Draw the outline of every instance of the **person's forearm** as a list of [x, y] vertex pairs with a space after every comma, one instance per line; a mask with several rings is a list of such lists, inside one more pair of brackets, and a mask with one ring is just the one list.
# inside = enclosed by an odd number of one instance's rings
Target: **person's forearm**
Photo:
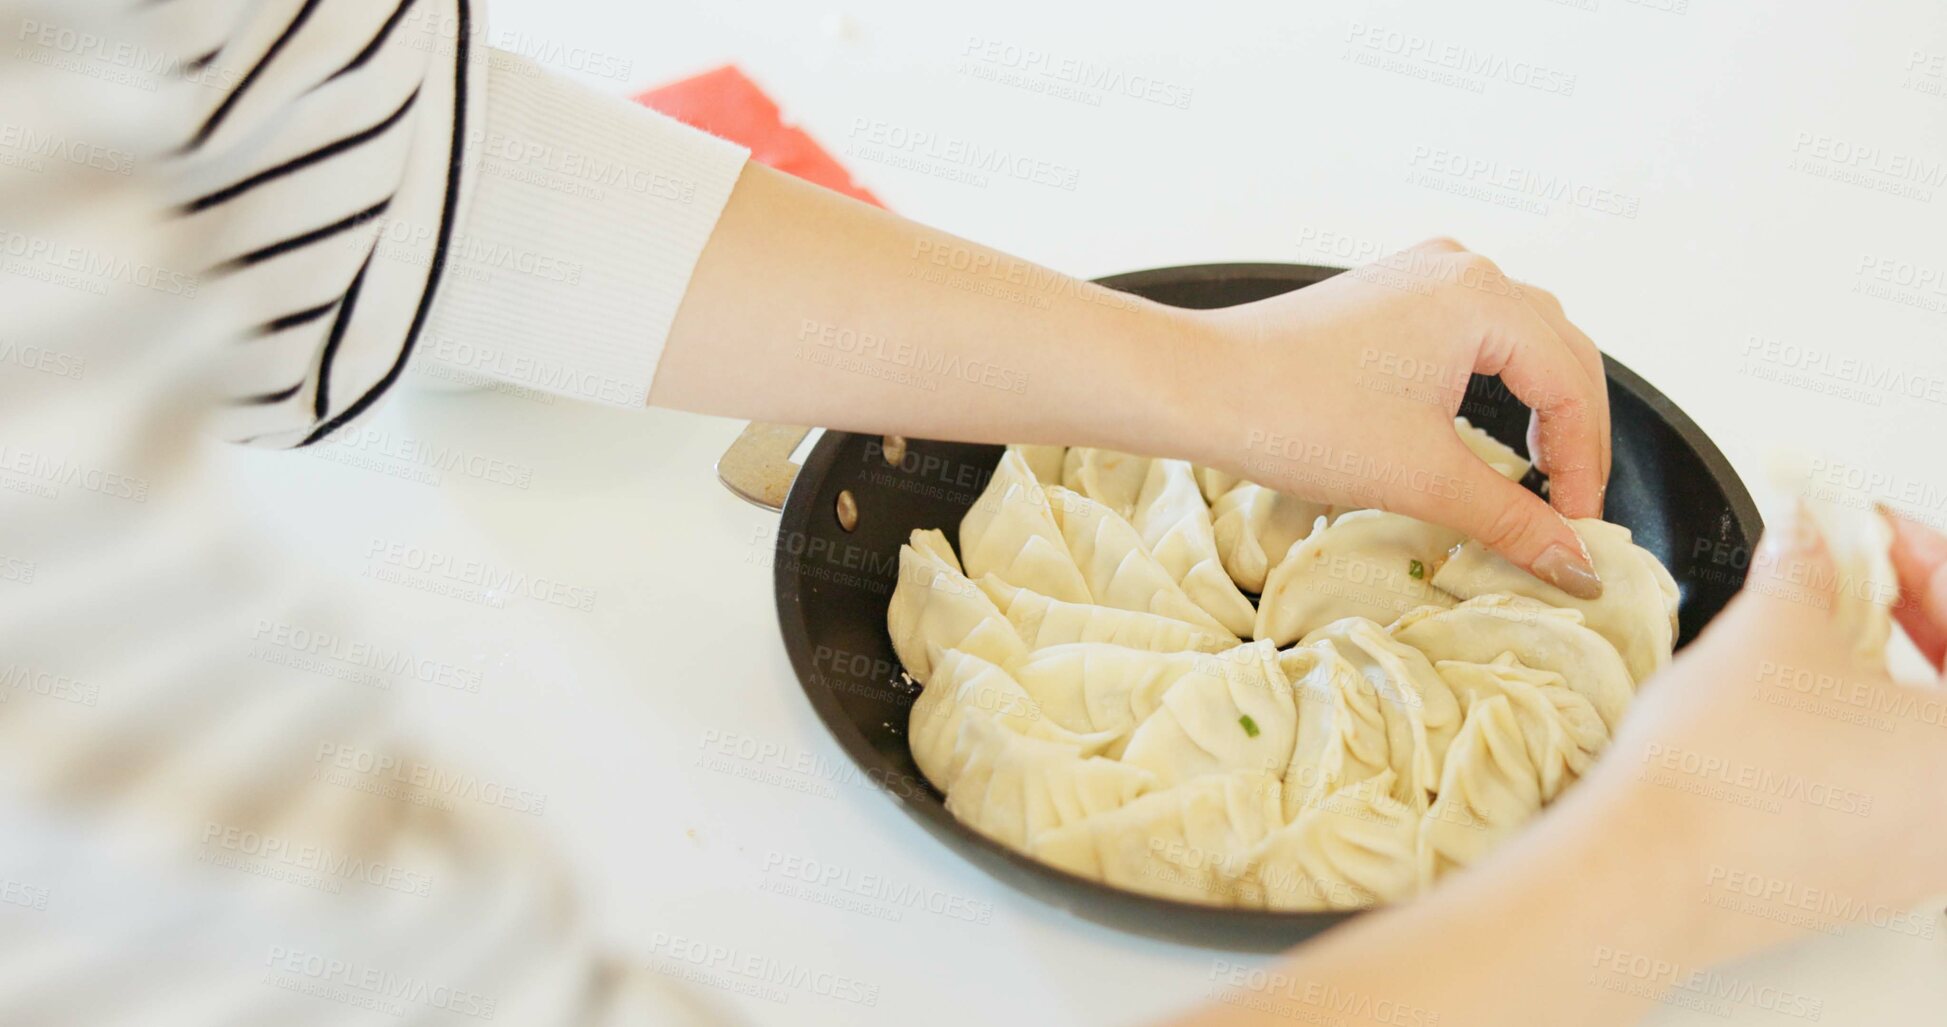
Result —
[[[699, 256], [660, 350], [649, 403], [698, 412], [924, 438], [1102, 447], [1206, 465], [1308, 500], [1393, 511], [1458, 530], [1573, 595], [1594, 599], [1601, 591], [1590, 555], [1565, 518], [1598, 515], [1610, 457], [1601, 356], [1549, 294], [1512, 283], [1489, 261], [1446, 239], [1431, 240], [1387, 262], [1412, 269], [1404, 289], [1386, 275], [1343, 274], [1295, 292], [1216, 310], [1179, 310], [1090, 285], [806, 184], [759, 165], [746, 165]], [[1550, 504], [1489, 467], [1464, 444], [1453, 423], [1469, 375], [1496, 374], [1535, 411], [1532, 459], [1550, 479]], [[1435, 370], [1445, 384], [1425, 388], [1390, 369]]]
[[973, 441], [1094, 445], [1166, 455], [1195, 433], [1180, 430], [1196, 403], [1181, 390], [1208, 387], [1219, 341], [1197, 332], [1192, 315], [1083, 282], [884, 212], [753, 163], [747, 166], [696, 268], [668, 339], [650, 398], [652, 405], [780, 422]]
[[1213, 973], [1210, 1006], [1175, 1023], [1177, 1027], [1239, 1027], [1310, 1022], [1391, 1027], [1503, 1027], [1513, 1024], [1604, 1025], [1635, 1023], [1650, 1005], [1714, 961], [1742, 952], [1762, 940], [1737, 917], [1714, 916], [1697, 897], [1681, 830], [1653, 800], [1637, 795], [1615, 797], [1575, 794], [1482, 864], [1410, 904], [1364, 917], [1307, 945], [1260, 975]]

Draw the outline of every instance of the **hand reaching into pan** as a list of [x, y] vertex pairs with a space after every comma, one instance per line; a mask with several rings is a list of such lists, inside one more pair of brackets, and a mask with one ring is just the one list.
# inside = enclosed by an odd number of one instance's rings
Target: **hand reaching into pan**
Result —
[[[1088, 284], [833, 194], [754, 164], [747, 167], [704, 252], [671, 331], [650, 398], [655, 405], [788, 423], [976, 442], [1082, 445], [1187, 459], [1329, 504], [1385, 508], [1461, 530], [1574, 595], [1591, 597], [1601, 588], [1586, 552], [1562, 517], [1599, 516], [1610, 461], [1608, 396], [1599, 353], [1547, 292], [1509, 280], [1490, 260], [1441, 238], [1297, 292], [1214, 312], [1172, 308]], [[1452, 421], [1472, 373], [1495, 375], [1535, 412], [1528, 448], [1551, 483], [1552, 506], [1493, 472], [1461, 443]]]
[[[1226, 408], [1231, 427], [1201, 459], [1287, 492], [1329, 502], [1392, 510], [1461, 530], [1572, 595], [1593, 599], [1601, 591], [1586, 550], [1563, 517], [1600, 517], [1610, 462], [1609, 408], [1601, 356], [1590, 339], [1566, 319], [1552, 294], [1507, 278], [1493, 262], [1447, 239], [1437, 239], [1297, 292], [1204, 315], [1241, 353], [1231, 363], [1294, 382], [1290, 396], [1265, 408], [1249, 399], [1275, 393], [1262, 382]], [[1494, 375], [1533, 412], [1527, 445], [1539, 469], [1549, 476], [1553, 506], [1492, 470], [1463, 445], [1451, 426], [1473, 374]]]

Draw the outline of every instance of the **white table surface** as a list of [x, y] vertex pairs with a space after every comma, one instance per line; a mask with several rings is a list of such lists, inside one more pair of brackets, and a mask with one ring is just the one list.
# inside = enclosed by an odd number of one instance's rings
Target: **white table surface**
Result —
[[[633, 90], [734, 60], [894, 209], [1082, 276], [1201, 261], [1356, 262], [1433, 234], [1450, 234], [1554, 291], [1596, 340], [1690, 412], [1752, 479], [1774, 448], [1809, 455], [1934, 523], [1947, 523], [1947, 352], [1947, 18], [1938, 2], [1773, 5], [1720, 0], [1323, 4], [1212, 2], [1188, 4], [628, 3], [593, 0], [494, 0], [492, 37], [612, 91]], [[344, 592], [417, 631], [432, 656], [483, 671], [478, 695], [423, 688], [418, 711], [451, 757], [547, 796], [539, 826], [557, 838], [618, 948], [648, 966], [695, 941], [823, 972], [838, 983], [740, 995], [741, 977], [691, 987], [707, 1002], [753, 1023], [1128, 1024], [1199, 999], [1231, 956], [1137, 939], [1056, 914], [973, 870], [854, 779], [799, 691], [776, 631], [768, 556], [775, 519], [717, 488], [711, 466], [739, 424], [666, 413], [595, 409], [504, 394], [418, 392], [396, 399], [367, 430], [507, 460], [532, 476], [525, 489], [449, 474], [436, 486], [345, 462], [346, 453], [233, 455], [236, 473], [278, 500], [293, 541], [342, 558]], [[1947, 943], [1858, 928], [1726, 971], [1817, 1000], [1823, 1024], [1937, 1023], [1947, 1003]], [[366, 579], [375, 539], [593, 590], [586, 611], [517, 596], [498, 609]], [[1006, 150], [1073, 170], [1073, 190], [1001, 177], [962, 182], [846, 156], [875, 125]], [[874, 874], [948, 912], [855, 901], [843, 886], [792, 886], [799, 860], [868, 890]], [[1922, 381], [1919, 399], [1847, 371], [1784, 384], [1807, 348]], [[1094, 86], [1050, 96], [1042, 69], [1092, 77], [1149, 78], [1174, 106]], [[1766, 1023], [1787, 1018], [1745, 1001], [1709, 1013], [1661, 1010], [1655, 1023]], [[1494, 184], [1525, 175], [1565, 180], [1574, 196], [1536, 202]]]

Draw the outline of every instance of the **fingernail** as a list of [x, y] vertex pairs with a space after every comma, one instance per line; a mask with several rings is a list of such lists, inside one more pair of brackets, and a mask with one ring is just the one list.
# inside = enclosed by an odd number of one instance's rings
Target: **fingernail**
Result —
[[1537, 576], [1572, 596], [1587, 600], [1600, 599], [1604, 587], [1587, 556], [1558, 543], [1549, 546], [1534, 563], [1533, 568]]

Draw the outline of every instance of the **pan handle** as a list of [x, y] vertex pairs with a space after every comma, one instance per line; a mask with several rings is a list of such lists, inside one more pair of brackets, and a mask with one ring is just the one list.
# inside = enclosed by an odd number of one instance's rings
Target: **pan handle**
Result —
[[787, 495], [800, 467], [789, 458], [811, 430], [807, 427], [756, 422], [750, 422], [718, 460], [716, 470], [720, 481], [729, 491], [750, 503], [774, 512], [781, 512]]

